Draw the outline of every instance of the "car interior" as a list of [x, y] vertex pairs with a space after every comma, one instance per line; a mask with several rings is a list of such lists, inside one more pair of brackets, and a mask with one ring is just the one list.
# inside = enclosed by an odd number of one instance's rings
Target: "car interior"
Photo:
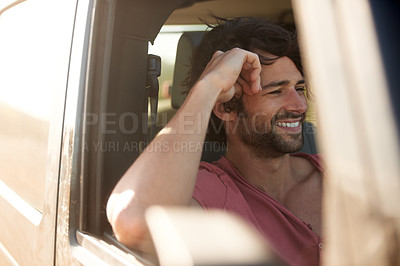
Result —
[[[94, 235], [125, 250], [116, 240], [106, 218], [105, 209], [108, 197], [118, 180], [160, 129], [166, 124], [183, 102], [185, 96], [183, 83], [186, 78], [191, 55], [208, 27], [202, 22], [210, 20], [210, 13], [222, 17], [251, 16], [264, 17], [277, 22], [291, 29], [295, 28], [290, 0], [252, 0], [246, 1], [230, 0], [208, 1], [187, 1], [181, 0], [167, 1], [137, 1], [121, 0], [116, 2], [98, 1], [94, 16], [93, 43], [90, 54], [87, 91], [85, 92], [87, 101], [82, 119], [86, 122], [84, 133], [82, 160], [82, 183], [76, 185], [81, 194], [72, 195], [72, 201], [76, 199], [79, 203], [75, 210], [81, 214], [76, 222], [77, 229]], [[316, 132], [316, 118], [314, 107], [310, 109], [304, 129], [305, 143], [302, 151], [308, 153], [317, 153], [317, 148], [314, 136]], [[206, 141], [202, 160], [213, 161], [223, 154], [225, 148]], [[158, 111], [157, 118], [153, 115]], [[156, 160], [153, 167], [157, 167]]]

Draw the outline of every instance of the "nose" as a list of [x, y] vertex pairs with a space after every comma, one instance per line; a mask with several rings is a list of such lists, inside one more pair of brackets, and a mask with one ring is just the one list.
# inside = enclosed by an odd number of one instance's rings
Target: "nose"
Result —
[[307, 101], [305, 95], [303, 91], [300, 92], [295, 89], [297, 88], [291, 88], [289, 91], [285, 100], [285, 107], [286, 111], [291, 112], [302, 114], [306, 112], [307, 110]]

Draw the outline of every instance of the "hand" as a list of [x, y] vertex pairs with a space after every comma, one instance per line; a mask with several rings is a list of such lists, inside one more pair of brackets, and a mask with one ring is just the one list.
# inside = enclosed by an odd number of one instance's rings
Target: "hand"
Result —
[[243, 93], [250, 95], [254, 95], [261, 91], [260, 77], [261, 67], [258, 55], [253, 53], [239, 48], [235, 48], [226, 52], [216, 51], [209, 63], [208, 63], [199, 80], [209, 82], [209, 86], [217, 88], [221, 90], [219, 95], [216, 101], [223, 102], [227, 102], [235, 96], [239, 97]]

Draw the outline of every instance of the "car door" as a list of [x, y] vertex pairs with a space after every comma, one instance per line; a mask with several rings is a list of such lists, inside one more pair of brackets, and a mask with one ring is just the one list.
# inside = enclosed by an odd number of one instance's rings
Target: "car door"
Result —
[[1, 1], [0, 6], [0, 120], [1, 127], [0, 138], [0, 264], [41, 265], [52, 265], [54, 261], [58, 184], [62, 131], [69, 62], [76, 5], [76, 1], [28, 0], [30, 1]]

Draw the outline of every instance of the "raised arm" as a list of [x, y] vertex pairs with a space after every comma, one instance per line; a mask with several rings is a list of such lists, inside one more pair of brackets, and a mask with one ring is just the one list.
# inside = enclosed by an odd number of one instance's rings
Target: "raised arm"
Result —
[[251, 95], [260, 92], [260, 75], [261, 68], [259, 60], [256, 54], [236, 48], [224, 53], [220, 51], [216, 52], [196, 84], [192, 88], [186, 100], [175, 116], [171, 120], [160, 132], [123, 176], [114, 189], [107, 204], [107, 216], [119, 241], [128, 247], [137, 248], [144, 236], [145, 232], [144, 213], [147, 207], [154, 205], [190, 205], [202, 151], [197, 147], [202, 147], [206, 133], [209, 118], [213, 107], [217, 101], [225, 102], [229, 100], [237, 93], [246, 93]]

